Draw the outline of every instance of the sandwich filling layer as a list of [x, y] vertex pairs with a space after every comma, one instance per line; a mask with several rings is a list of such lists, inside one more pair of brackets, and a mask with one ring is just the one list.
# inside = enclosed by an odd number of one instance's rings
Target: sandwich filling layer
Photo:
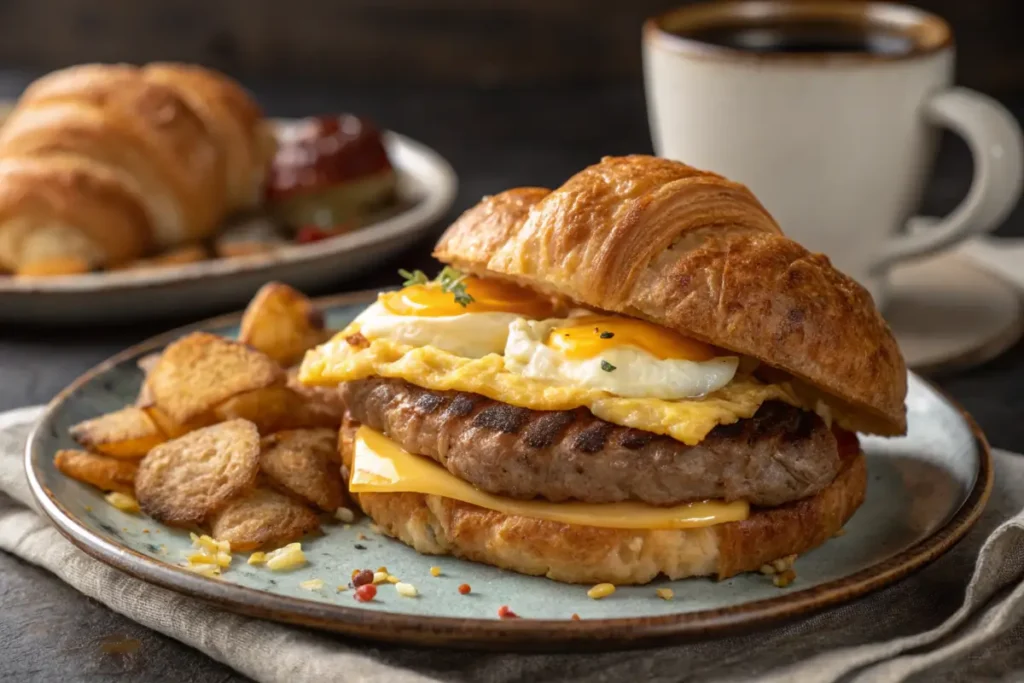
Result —
[[742, 500], [758, 506], [773, 506], [812, 495], [831, 483], [841, 466], [835, 433], [816, 415], [775, 400], [762, 404], [753, 417], [715, 428], [696, 446], [689, 446], [670, 437], [618, 426], [597, 418], [587, 410], [537, 411], [505, 404], [474, 393], [428, 390], [401, 380], [375, 377], [343, 384], [340, 391], [352, 418], [389, 438], [405, 451], [431, 458], [459, 478], [488, 493], [518, 499], [542, 498], [554, 502], [572, 500], [593, 503], [636, 501], [663, 506], [712, 499], [729, 501]]
[[[503, 354], [489, 353], [476, 359], [446, 351], [434, 344], [416, 347], [388, 336], [369, 339], [360, 331], [360, 324], [355, 322], [327, 343], [308, 353], [301, 367], [300, 378], [303, 384], [328, 386], [375, 377], [399, 379], [433, 391], [459, 391], [477, 394], [520, 408], [542, 411], [560, 411], [585, 408], [607, 423], [667, 436], [688, 445], [697, 445], [717, 426], [753, 416], [763, 403], [773, 400], [808, 409], [797, 391], [787, 382], [765, 383], [744, 372], [738, 372], [720, 388], [688, 397], [667, 399], [654, 396], [624, 396], [569, 380], [543, 379], [517, 372]], [[627, 374], [635, 371], [634, 364], [618, 365], [598, 359], [598, 372]], [[818, 406], [827, 421], [827, 408]]]
[[706, 501], [667, 507], [661, 507], [632, 502], [598, 504], [577, 502], [553, 503], [541, 500], [524, 501], [485, 493], [449, 473], [430, 460], [408, 453], [397, 444], [374, 430], [363, 426], [355, 433], [349, 487], [353, 493], [413, 493], [435, 495], [510, 515], [570, 524], [606, 528], [631, 529], [689, 529], [745, 520], [749, 514], [749, 506], [743, 501], [730, 502]]

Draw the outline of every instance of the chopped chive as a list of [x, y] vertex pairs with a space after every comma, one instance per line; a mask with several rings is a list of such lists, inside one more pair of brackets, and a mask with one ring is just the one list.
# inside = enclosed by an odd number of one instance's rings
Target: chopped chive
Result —
[[398, 274], [404, 278], [403, 286], [410, 286], [426, 284], [428, 280], [427, 276], [420, 270], [409, 271], [404, 269], [399, 269]]
[[616, 367], [605, 360], [601, 360], [601, 369], [606, 372], [611, 372], [617, 369]]
[[464, 280], [466, 276], [459, 271], [446, 265], [439, 274], [436, 279], [441, 285], [442, 291], [453, 294], [456, 302], [462, 306], [465, 307], [476, 300], [466, 291]]

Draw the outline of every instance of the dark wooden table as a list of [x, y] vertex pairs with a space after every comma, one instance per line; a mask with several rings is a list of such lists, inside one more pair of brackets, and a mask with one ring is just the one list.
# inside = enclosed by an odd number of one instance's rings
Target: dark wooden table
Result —
[[[650, 151], [642, 92], [639, 87], [549, 91], [535, 90], [490, 92], [363, 89], [353, 92], [329, 85], [252, 84], [270, 114], [286, 116], [346, 110], [370, 115], [382, 125], [428, 143], [449, 159], [461, 176], [457, 204], [437, 231], [483, 195], [517, 185], [553, 186], [603, 155]], [[170, 681], [222, 681], [245, 680], [229, 669], [164, 636], [154, 634], [72, 590], [46, 572], [0, 552], [0, 681], [104, 681], [123, 675], [125, 680]], [[72, 379], [114, 352], [186, 320], [163, 320], [110, 328], [49, 329], [0, 326], [0, 410], [46, 402]], [[999, 358], [972, 370], [934, 379], [976, 416], [995, 447], [1024, 451], [1024, 390], [1024, 344], [1019, 344]], [[924, 206], [926, 212], [944, 214], [964, 196], [970, 177], [970, 158], [965, 146], [953, 138], [945, 140]], [[336, 284], [335, 292], [394, 284], [397, 267], [432, 268], [428, 255], [432, 238], [416, 244], [371, 277]], [[138, 651], [129, 655], [107, 654], [103, 639], [121, 636], [141, 641]], [[25, 74], [0, 73], [0, 96], [16, 94], [27, 80]], [[1024, 237], [1024, 207], [1018, 209], [998, 234]], [[1006, 100], [1020, 117], [1024, 110], [1024, 98]]]

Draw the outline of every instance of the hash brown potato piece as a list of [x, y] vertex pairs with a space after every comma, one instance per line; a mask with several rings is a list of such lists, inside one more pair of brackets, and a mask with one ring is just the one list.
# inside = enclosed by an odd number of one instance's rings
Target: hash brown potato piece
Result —
[[123, 409], [81, 422], [70, 428], [70, 435], [74, 440], [91, 451], [118, 458], [142, 458], [154, 447], [164, 442], [167, 438], [157, 425], [145, 411], [135, 406], [128, 406]]
[[166, 348], [159, 361], [149, 373], [146, 381], [154, 403], [168, 418], [179, 424], [187, 424], [199, 418], [227, 399], [245, 392], [286, 382], [285, 372], [268, 356], [243, 344], [204, 332], [194, 332], [176, 341]]
[[265, 546], [281, 546], [319, 528], [319, 518], [310, 508], [289, 496], [268, 488], [258, 487], [229, 502], [213, 519], [211, 533], [216, 540], [230, 542], [232, 551], [249, 551]]
[[105, 491], [114, 491], [129, 495], [134, 495], [134, 483], [139, 465], [133, 460], [115, 458], [76, 450], [60, 450], [55, 454], [54, 463], [58, 471], [71, 478], [94, 486]]
[[202, 523], [240, 494], [253, 487], [257, 478], [260, 444], [258, 431], [253, 423], [243, 420], [233, 420], [197, 430], [156, 447], [141, 461], [136, 479], [136, 496], [143, 511], [157, 520], [171, 525], [182, 526]]
[[153, 352], [139, 358], [136, 362], [138, 368], [148, 375], [160, 360], [162, 354], [159, 352]]
[[151, 390], [149, 388], [148, 382], [144, 380], [140, 388], [134, 403], [135, 406], [141, 408], [147, 408], [152, 406], [154, 401]]
[[286, 386], [274, 386], [243, 393], [232, 397], [220, 404], [213, 412], [219, 420], [245, 419], [255, 423], [262, 434], [270, 434], [280, 430], [323, 427], [337, 429], [340, 424], [340, 414], [329, 408], [313, 402]]
[[334, 459], [337, 448], [337, 431], [330, 429], [304, 429], [279, 432], [263, 439], [260, 457], [260, 469], [275, 485], [304, 499], [325, 511], [332, 512], [342, 505], [344, 498], [344, 487], [339, 468]]
[[141, 386], [135, 402], [136, 406], [143, 408], [153, 405], [153, 398], [147, 380], [149, 374], [159, 361], [161, 356], [160, 352], [152, 352], [140, 358], [136, 362], [137, 366], [146, 376]]
[[180, 423], [173, 420], [157, 406], [149, 405], [142, 408], [154, 423], [163, 433], [167, 439], [174, 439], [201, 428], [213, 424], [218, 421], [212, 412], [203, 414], [188, 423]]
[[319, 406], [321, 410], [337, 416], [339, 425], [346, 408], [342, 393], [337, 386], [307, 386], [298, 379], [301, 366], [297, 365], [287, 369], [287, 386], [310, 402]]
[[239, 341], [263, 352], [283, 366], [291, 365], [301, 360], [305, 351], [327, 340], [333, 333], [325, 328], [323, 317], [308, 298], [290, 286], [272, 281], [261, 288], [247, 307], [242, 320]]

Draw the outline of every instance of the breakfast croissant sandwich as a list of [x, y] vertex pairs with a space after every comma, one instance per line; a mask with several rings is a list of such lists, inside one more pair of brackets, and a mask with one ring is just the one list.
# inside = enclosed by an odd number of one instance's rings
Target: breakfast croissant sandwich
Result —
[[273, 157], [275, 142], [258, 106], [241, 86], [222, 74], [196, 66], [157, 63], [145, 66], [89, 64], [56, 71], [37, 80], [26, 89], [0, 131], [0, 268], [27, 275], [66, 274], [116, 266], [156, 251], [208, 238], [229, 213], [254, 207], [261, 201], [263, 186]]
[[730, 576], [805, 552], [837, 534], [865, 498], [866, 471], [856, 432], [893, 435], [905, 433], [906, 368], [893, 337], [865, 289], [784, 235], [772, 217], [744, 186], [683, 164], [646, 156], [605, 158], [556, 189], [518, 188], [485, 199], [460, 217], [441, 238], [434, 255], [448, 266], [434, 281], [410, 272], [404, 289], [386, 293], [332, 340], [307, 354], [299, 374], [306, 385], [339, 385], [348, 410], [340, 441], [350, 488], [359, 505], [382, 531], [427, 554], [447, 554], [565, 582], [645, 583], [657, 577]]

